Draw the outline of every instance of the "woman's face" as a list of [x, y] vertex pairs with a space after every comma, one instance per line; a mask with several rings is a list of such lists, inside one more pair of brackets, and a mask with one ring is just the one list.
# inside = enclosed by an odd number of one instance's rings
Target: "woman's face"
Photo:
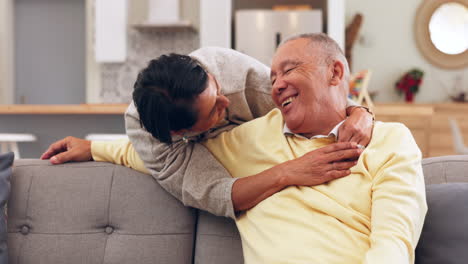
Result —
[[226, 113], [226, 109], [230, 103], [229, 99], [225, 96], [221, 94], [220, 87], [215, 78], [210, 74], [208, 74], [208, 85], [206, 89], [199, 95], [195, 102], [195, 108], [198, 112], [198, 120], [190, 130], [196, 132], [203, 132], [208, 130], [224, 119]]

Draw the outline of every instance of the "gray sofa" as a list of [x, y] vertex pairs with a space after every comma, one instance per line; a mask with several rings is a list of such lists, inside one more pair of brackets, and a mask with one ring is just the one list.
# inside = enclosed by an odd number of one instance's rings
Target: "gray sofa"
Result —
[[[33, 160], [17, 160], [15, 164], [11, 185], [11, 197], [8, 203], [8, 241], [10, 264], [87, 263], [139, 264], [148, 263], [183, 263], [218, 264], [243, 263], [240, 238], [233, 221], [193, 209], [185, 207], [162, 189], [153, 178], [121, 166], [97, 162], [75, 163], [52, 166], [47, 161]], [[424, 163], [426, 183], [431, 184], [450, 182], [468, 182], [468, 177], [463, 177], [468, 170], [468, 156], [453, 156], [449, 157], [426, 159]]]

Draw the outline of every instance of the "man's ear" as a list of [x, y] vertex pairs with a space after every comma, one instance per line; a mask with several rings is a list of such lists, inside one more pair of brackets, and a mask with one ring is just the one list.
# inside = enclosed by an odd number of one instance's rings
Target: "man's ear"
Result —
[[337, 60], [335, 61], [334, 61], [331, 67], [332, 76], [330, 80], [330, 85], [333, 86], [337, 86], [343, 81], [344, 77], [344, 66], [342, 62], [338, 60]]

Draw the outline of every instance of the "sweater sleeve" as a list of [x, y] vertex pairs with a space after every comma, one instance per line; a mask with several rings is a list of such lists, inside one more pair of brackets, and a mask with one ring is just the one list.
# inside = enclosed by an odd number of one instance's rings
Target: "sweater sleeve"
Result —
[[[132, 102], [127, 110], [125, 117], [127, 133], [135, 151], [141, 159], [149, 173], [159, 182], [161, 186], [179, 200], [185, 205], [204, 210], [216, 215], [235, 218], [235, 214], [231, 198], [232, 186], [235, 180], [202, 144], [192, 142], [186, 143], [180, 140], [174, 142], [170, 145], [161, 142], [156, 139], [140, 125], [139, 117], [136, 108]], [[129, 153], [123, 153], [125, 156]]]
[[91, 149], [92, 155], [94, 161], [103, 162], [108, 162], [116, 164], [125, 166], [146, 174], [150, 174], [148, 170], [145, 167], [143, 162], [135, 151], [130, 141], [125, 139], [126, 140], [118, 140], [109, 142], [107, 141], [92, 141], [91, 145]]
[[372, 155], [372, 162], [369, 166], [374, 176], [372, 192], [372, 203], [370, 247], [365, 256], [364, 263], [369, 264], [414, 263], [414, 252], [419, 239], [427, 210], [424, 179], [421, 162], [421, 154], [409, 130], [402, 125], [392, 124], [393, 128], [385, 136], [381, 141], [383, 145], [379, 148], [379, 152]]

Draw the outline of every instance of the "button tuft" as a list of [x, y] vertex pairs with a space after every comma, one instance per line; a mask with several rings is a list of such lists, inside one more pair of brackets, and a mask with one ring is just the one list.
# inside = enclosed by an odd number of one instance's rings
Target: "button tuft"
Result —
[[23, 226], [22, 227], [20, 232], [24, 235], [27, 235], [29, 232], [29, 227], [25, 225]]
[[105, 232], [108, 234], [112, 234], [114, 230], [114, 228], [110, 226], [108, 226], [105, 228]]

